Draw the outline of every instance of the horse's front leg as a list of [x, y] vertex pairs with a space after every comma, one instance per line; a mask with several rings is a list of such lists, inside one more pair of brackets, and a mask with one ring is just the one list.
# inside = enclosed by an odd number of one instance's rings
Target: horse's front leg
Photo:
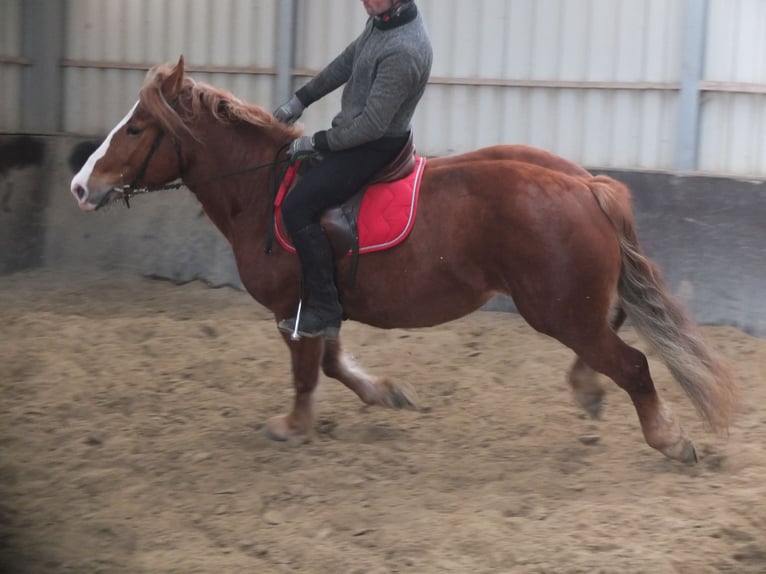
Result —
[[572, 365], [568, 374], [568, 380], [573, 392], [574, 397], [577, 403], [592, 417], [597, 419], [601, 418], [605, 390], [599, 378], [599, 374], [592, 369], [578, 356]]
[[339, 340], [327, 341], [325, 345], [324, 355], [322, 359], [322, 368], [325, 375], [338, 380], [354, 392], [366, 405], [378, 405], [396, 409], [409, 409], [416, 410], [415, 392], [407, 385], [396, 384], [384, 378], [378, 378], [369, 376], [344, 349]]
[[324, 349], [324, 339], [303, 338], [298, 341], [291, 341], [289, 335], [282, 335], [290, 349], [295, 397], [292, 411], [287, 414], [274, 416], [265, 423], [263, 430], [266, 436], [274, 440], [296, 442], [300, 443], [308, 441], [312, 436], [315, 417], [314, 410], [314, 392], [318, 383], [320, 363]]

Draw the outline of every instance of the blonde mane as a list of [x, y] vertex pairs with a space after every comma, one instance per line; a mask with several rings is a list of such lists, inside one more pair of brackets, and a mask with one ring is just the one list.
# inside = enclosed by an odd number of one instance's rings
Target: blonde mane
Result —
[[[244, 102], [229, 92], [203, 83], [198, 83], [185, 74], [178, 102], [189, 115], [188, 120], [194, 121], [203, 112], [207, 112], [220, 123], [228, 123], [241, 122], [265, 129], [273, 138], [282, 141], [297, 137], [302, 131], [301, 127], [282, 124], [260, 106]], [[173, 70], [171, 66], [163, 64], [154, 67], [147, 74], [139, 96], [140, 101], [167, 132], [178, 138], [185, 134], [199, 139], [174, 108], [165, 98], [162, 92], [162, 84], [169, 77]]]

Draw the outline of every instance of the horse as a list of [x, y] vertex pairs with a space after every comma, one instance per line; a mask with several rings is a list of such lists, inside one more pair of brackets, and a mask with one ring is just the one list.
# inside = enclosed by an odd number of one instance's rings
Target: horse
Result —
[[[394, 248], [360, 255], [354, 285], [338, 282], [345, 318], [379, 328], [420, 328], [452, 321], [477, 310], [498, 293], [511, 296], [520, 315], [532, 328], [559, 341], [577, 355], [568, 377], [577, 401], [592, 415], [599, 414], [603, 391], [596, 373], [605, 375], [626, 391], [635, 407], [646, 444], [672, 459], [691, 464], [698, 460], [696, 449], [672, 411], [657, 394], [645, 354], [624, 342], [616, 332], [626, 317], [659, 354], [711, 432], [725, 432], [733, 420], [738, 389], [726, 364], [703, 338], [689, 314], [671, 294], [658, 267], [641, 251], [628, 188], [613, 178], [594, 175], [554, 154], [524, 146], [496, 146], [467, 153], [429, 159], [423, 169], [416, 220], [407, 238]], [[224, 90], [195, 81], [186, 75], [183, 55], [176, 64], [159, 64], [148, 72], [135, 105], [115, 127], [72, 180], [70, 189], [80, 209], [87, 212], [180, 181], [195, 195], [208, 217], [231, 244], [242, 284], [254, 299], [273, 313], [275, 322], [295, 315], [301, 293], [298, 258], [277, 243], [269, 250], [263, 248], [274, 222], [271, 180], [284, 159], [285, 145], [302, 132], [301, 125], [284, 126], [258, 105], [246, 103]], [[343, 383], [367, 405], [417, 409], [409, 385], [369, 375], [347, 353], [340, 340], [296, 339], [281, 333], [291, 357], [294, 398], [290, 411], [270, 417], [261, 428], [270, 439], [300, 442], [312, 439], [315, 416], [315, 392], [320, 372]], [[349, 274], [350, 256], [337, 260], [337, 277]]]

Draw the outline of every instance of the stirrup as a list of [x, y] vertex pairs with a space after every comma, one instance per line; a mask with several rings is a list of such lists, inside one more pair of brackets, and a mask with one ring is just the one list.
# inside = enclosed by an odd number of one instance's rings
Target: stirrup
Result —
[[303, 338], [321, 338], [329, 340], [338, 340], [340, 328], [329, 325], [322, 327], [320, 330], [311, 332], [302, 330], [299, 322], [296, 317], [280, 321], [278, 325], [279, 330], [290, 335], [291, 340], [297, 341]]
[[296, 315], [293, 319], [294, 323], [291, 329], [288, 322], [291, 320], [284, 320], [279, 323], [278, 328], [284, 331], [283, 325], [289, 330], [285, 331], [291, 335], [291, 340], [296, 341], [300, 339], [300, 335], [298, 331], [298, 327], [302, 309], [303, 299], [301, 296], [299, 299]]
[[322, 338], [330, 340], [338, 340], [340, 326], [336, 327], [332, 325], [327, 325], [316, 331], [305, 331], [300, 328], [300, 321], [303, 301], [301, 297], [299, 300], [297, 312], [295, 317], [282, 320], [278, 324], [279, 330], [290, 335], [291, 340], [297, 341], [304, 337], [307, 338]]

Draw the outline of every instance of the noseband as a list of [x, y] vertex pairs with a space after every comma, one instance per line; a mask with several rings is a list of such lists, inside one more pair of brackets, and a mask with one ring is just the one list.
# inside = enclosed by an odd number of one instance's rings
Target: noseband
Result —
[[[147, 187], [139, 188], [136, 187], [138, 183], [144, 176], [151, 160], [153, 156], [159, 147], [165, 135], [165, 131], [158, 127], [158, 132], [145, 158], [139, 167], [136, 174], [131, 183], [122, 188], [122, 198], [129, 209], [130, 205], [129, 201], [131, 197], [143, 193], [147, 193], [156, 189]], [[176, 153], [179, 171], [179, 178], [182, 179], [185, 171], [185, 165], [183, 158], [180, 141], [177, 137], [173, 137], [174, 148]], [[178, 97], [170, 105], [173, 109], [177, 111], [178, 105]], [[174, 184], [176, 189], [182, 184]], [[171, 186], [166, 189], [172, 189]]]

